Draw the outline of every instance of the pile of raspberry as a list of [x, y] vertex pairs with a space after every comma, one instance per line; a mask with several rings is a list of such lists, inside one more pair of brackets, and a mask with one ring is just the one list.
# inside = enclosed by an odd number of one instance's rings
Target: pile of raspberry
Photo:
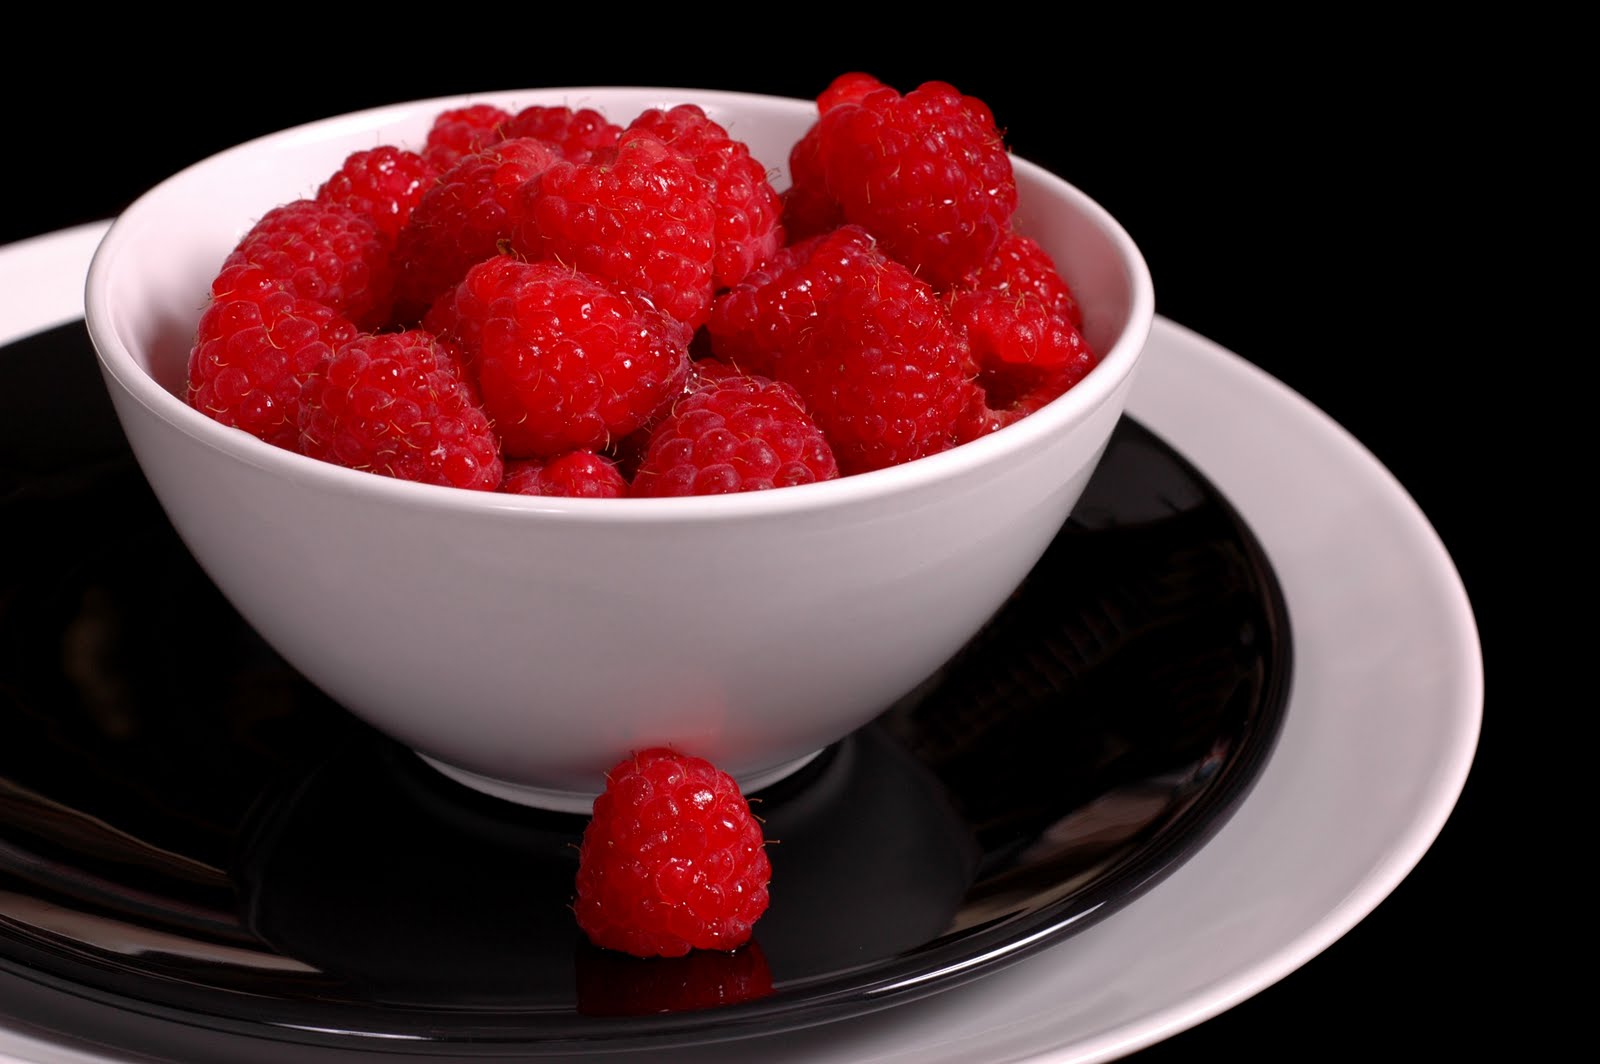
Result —
[[419, 150], [387, 145], [354, 153], [309, 197], [268, 210], [230, 253], [216, 277], [190, 353], [187, 401], [216, 420], [314, 458], [398, 478], [476, 490], [585, 497], [721, 494], [803, 484], [897, 465], [959, 445], [1025, 417], [1076, 384], [1097, 361], [1082, 336], [1080, 307], [1046, 252], [1011, 225], [1018, 196], [1010, 158], [988, 106], [939, 81], [903, 94], [864, 73], [846, 73], [818, 96], [818, 118], [789, 154], [790, 187], [780, 193], [746, 146], [694, 104], [645, 111], [621, 127], [594, 110], [538, 105], [514, 112], [482, 103], [439, 113]]

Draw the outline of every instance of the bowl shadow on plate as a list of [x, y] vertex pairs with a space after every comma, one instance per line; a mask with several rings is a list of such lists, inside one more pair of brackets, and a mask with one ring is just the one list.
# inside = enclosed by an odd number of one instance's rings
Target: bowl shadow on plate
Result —
[[[713, 963], [674, 965], [601, 955], [583, 943], [568, 910], [582, 818], [515, 808], [454, 784], [341, 710], [281, 662], [234, 613], [176, 538], [117, 436], [109, 409], [73, 401], [95, 372], [80, 325], [7, 348], [0, 379], [15, 384], [2, 426], [27, 405], [58, 410], [59, 451], [46, 435], [0, 432], [3, 521], [33, 565], [13, 569], [0, 588], [7, 744], [0, 751], [0, 968], [87, 997], [201, 1026], [346, 1046], [354, 1035], [285, 1031], [283, 1022], [546, 1049], [564, 1041], [697, 1040], [812, 1023], [952, 986], [1070, 933], [1129, 901], [1207, 839], [1247, 790], [1278, 731], [1289, 675], [1289, 622], [1268, 563], [1227, 503], [1154, 436], [1125, 421], [1059, 541], [983, 632], [923, 686], [795, 776], [755, 796], [772, 845], [774, 903], [750, 948]], [[128, 951], [133, 933], [163, 947]]]

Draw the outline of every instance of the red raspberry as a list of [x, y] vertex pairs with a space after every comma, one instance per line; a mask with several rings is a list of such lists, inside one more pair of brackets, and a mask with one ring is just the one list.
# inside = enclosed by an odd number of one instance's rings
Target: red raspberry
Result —
[[212, 283], [210, 303], [200, 319], [188, 366], [187, 402], [221, 423], [237, 427], [270, 443], [293, 450], [298, 446], [298, 417], [303, 384], [342, 344], [358, 335], [354, 325], [327, 305], [291, 295], [280, 282], [257, 267], [241, 265], [225, 268]]
[[497, 490], [503, 477], [503, 465], [494, 433], [459, 365], [428, 333], [418, 330], [401, 333], [364, 334], [344, 344], [319, 372], [307, 380], [300, 411], [301, 451], [310, 457], [406, 480], [480, 490]]
[[[782, 222], [790, 240], [796, 240], [830, 231], [846, 223], [843, 210], [827, 188], [825, 174], [820, 156], [821, 138], [820, 122], [815, 122], [791, 150], [789, 162], [791, 185], [782, 195]], [[818, 98], [819, 114], [843, 103], [857, 103], [870, 91], [883, 87], [883, 83], [871, 75], [854, 72], [838, 76]]]
[[340, 169], [319, 188], [315, 198], [320, 202], [341, 204], [368, 218], [390, 239], [395, 238], [424, 194], [438, 175], [438, 171], [418, 154], [392, 146], [381, 146], [374, 149], [356, 152], [347, 157]]
[[699, 106], [684, 103], [669, 110], [650, 109], [637, 116], [628, 128], [648, 130], [689, 159], [699, 174], [710, 182], [715, 210], [715, 237], [714, 284], [721, 289], [739, 282], [756, 266], [768, 258], [784, 243], [779, 219], [781, 203], [768, 178], [766, 167], [751, 156], [747, 145], [730, 137], [724, 127], [709, 118]]
[[573, 110], [562, 106], [530, 106], [518, 112], [505, 123], [502, 131], [505, 138], [533, 137], [553, 146], [570, 162], [583, 163], [593, 162], [597, 155], [617, 145], [623, 128], [607, 121], [598, 111], [590, 109]]
[[842, 474], [848, 475], [907, 461], [948, 448], [963, 410], [970, 404], [972, 367], [967, 343], [932, 290], [901, 264], [887, 257], [864, 230], [850, 225], [787, 250], [775, 260], [778, 268], [766, 283], [737, 287], [721, 298], [708, 328], [719, 359], [765, 365], [772, 376], [793, 386], [831, 444]]
[[581, 843], [574, 907], [578, 924], [594, 945], [642, 957], [686, 955], [691, 949], [733, 950], [750, 939], [754, 922], [766, 911], [771, 871], [761, 828], [732, 778], [702, 759], [656, 747], [625, 758], [609, 772], [605, 791], [598, 797]]
[[511, 118], [508, 112], [496, 106], [487, 104], [476, 104], [447, 110], [437, 115], [427, 136], [423, 157], [439, 172], [447, 171], [465, 158], [502, 139], [501, 127]]
[[500, 431], [507, 456], [519, 458], [557, 456], [571, 450], [603, 450], [614, 439], [634, 431], [681, 392], [688, 377], [688, 330], [639, 300], [616, 291], [600, 280], [556, 262], [526, 262], [500, 255], [473, 267], [457, 290], [454, 307], [466, 360], [474, 367], [486, 409]]
[[1004, 366], [979, 374], [969, 404], [959, 420], [955, 432], [955, 443], [964, 443], [1010, 425], [1035, 412], [1065, 392], [1083, 376], [1086, 370], [1075, 363], [1043, 370], [1023, 365]]
[[726, 494], [802, 484], [837, 478], [839, 469], [827, 440], [806, 412], [797, 394], [789, 386], [763, 378], [743, 376], [728, 368], [707, 371], [707, 363], [697, 363], [702, 382], [656, 426], [629, 493], [634, 496], [676, 496]]
[[556, 150], [538, 139], [523, 138], [498, 142], [478, 154], [471, 155], [443, 174], [421, 199], [399, 237], [396, 255], [400, 265], [398, 314], [406, 322], [422, 314], [440, 295], [461, 281], [471, 266], [500, 252], [500, 243], [510, 237], [523, 207], [518, 191], [523, 184], [561, 160]]
[[957, 423], [971, 399], [970, 358], [966, 343], [931, 288], [900, 263], [880, 255], [878, 262], [863, 261], [858, 275], [829, 302], [809, 357], [780, 362], [780, 378], [793, 384], [832, 444], [842, 472], [852, 474], [896, 465], [949, 448]]
[[325, 304], [363, 328], [375, 325], [387, 318], [393, 296], [392, 243], [370, 219], [343, 205], [300, 200], [277, 207], [263, 215], [224, 261], [223, 269], [243, 265], [257, 266], [284, 285], [291, 294]]
[[844, 267], [862, 255], [871, 253], [873, 238], [858, 226], [845, 226], [779, 250], [768, 262], [747, 276], [745, 280], [717, 297], [706, 329], [714, 356], [745, 371], [772, 376], [778, 360], [804, 348], [823, 308], [845, 280]]
[[789, 240], [796, 241], [826, 233], [845, 224], [843, 209], [828, 191], [820, 155], [821, 135], [820, 124], [813, 124], [791, 150], [789, 161], [791, 184], [781, 195], [781, 223]]
[[1076, 328], [1081, 328], [1083, 321], [1081, 308], [1066, 281], [1061, 277], [1051, 256], [1031, 238], [1012, 232], [1003, 238], [992, 255], [982, 266], [965, 276], [952, 291], [985, 291], [1038, 301], [1050, 313], [1064, 319]]
[[547, 462], [537, 459], [515, 460], [506, 464], [505, 478], [500, 490], [513, 494], [583, 498], [621, 498], [628, 494], [628, 484], [614, 461], [604, 456], [587, 450], [570, 452]]
[[1030, 294], [1021, 293], [957, 291], [949, 299], [951, 319], [967, 333], [974, 358], [980, 367], [985, 369], [1007, 364], [1030, 365], [1041, 369], [1077, 366], [1079, 378], [1095, 364], [1096, 359], [1078, 330], [1066, 318], [1051, 314], [1040, 300]]
[[688, 160], [645, 130], [625, 132], [612, 160], [587, 164], [556, 163], [524, 189], [525, 205], [512, 247], [530, 259], [552, 258], [649, 298], [658, 309], [694, 329], [706, 320], [712, 299], [715, 216], [710, 183], [700, 176]]
[[821, 113], [816, 151], [828, 196], [839, 204], [846, 220], [863, 226], [879, 238], [887, 252], [937, 288], [945, 288], [985, 262], [1009, 228], [1018, 197], [1011, 161], [988, 106], [942, 82], [928, 82], [903, 97], [887, 86], [872, 89], [853, 102], [847, 96]]

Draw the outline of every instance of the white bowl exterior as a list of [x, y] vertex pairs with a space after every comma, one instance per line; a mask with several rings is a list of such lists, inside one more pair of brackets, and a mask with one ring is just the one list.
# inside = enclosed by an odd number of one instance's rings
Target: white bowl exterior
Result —
[[[297, 669], [356, 714], [435, 760], [508, 783], [589, 794], [624, 751], [671, 742], [747, 779], [804, 756], [852, 731], [936, 670], [1003, 603], [1053, 539], [1079, 496], [1121, 415], [1154, 311], [1149, 276], [1131, 241], [1105, 213], [1061, 180], [1019, 159], [1019, 226], [1052, 252], [1087, 311], [1085, 333], [1104, 361], [1068, 395], [1013, 427], [940, 456], [840, 481], [753, 495], [681, 500], [559, 500], [490, 495], [398, 482], [309, 460], [212, 422], [180, 400], [193, 329], [218, 265], [257, 217], [276, 204], [307, 195], [353, 151], [386, 143], [420, 144], [433, 115], [465, 98], [412, 103], [328, 120], [253, 142], [196, 165], [148, 193], [113, 224], [90, 269], [86, 314], [116, 410], [141, 465], [178, 532], [239, 612]], [[777, 173], [816, 112], [810, 102], [675, 89], [579, 89], [473, 95], [512, 108], [538, 103], [593, 107], [622, 122], [648, 107], [697, 101]]]

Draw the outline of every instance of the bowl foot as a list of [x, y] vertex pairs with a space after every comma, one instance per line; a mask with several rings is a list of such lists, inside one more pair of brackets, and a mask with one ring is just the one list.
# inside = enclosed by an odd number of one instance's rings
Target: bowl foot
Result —
[[[564, 813], [590, 815], [597, 792], [562, 790], [511, 783], [462, 769], [437, 760], [419, 752], [417, 757], [453, 781], [486, 795], [530, 807]], [[748, 794], [776, 783], [796, 772], [814, 760], [822, 751], [818, 750], [768, 770], [736, 778], [742, 792]]]

